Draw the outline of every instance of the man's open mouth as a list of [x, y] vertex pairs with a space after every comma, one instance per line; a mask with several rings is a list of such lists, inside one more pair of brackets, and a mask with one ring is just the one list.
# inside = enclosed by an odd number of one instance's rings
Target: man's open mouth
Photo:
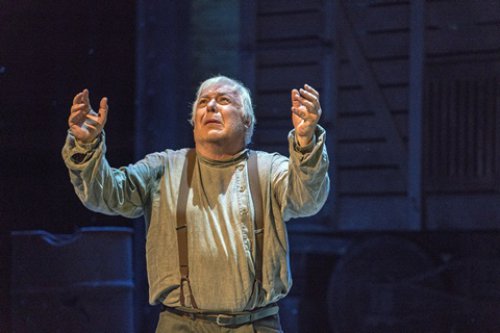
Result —
[[213, 119], [212, 119], [205, 121], [204, 125], [205, 124], [206, 125], [213, 124], [217, 124], [221, 125], [222, 123], [221, 121]]

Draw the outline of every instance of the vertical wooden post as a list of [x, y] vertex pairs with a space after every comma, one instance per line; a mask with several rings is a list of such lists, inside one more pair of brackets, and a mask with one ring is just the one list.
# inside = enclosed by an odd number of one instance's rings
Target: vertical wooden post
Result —
[[[338, 65], [340, 57], [338, 48], [339, 44], [337, 33], [337, 28], [338, 20], [336, 16], [337, 10], [338, 0], [326, 0], [324, 3], [324, 15], [322, 43], [322, 57], [321, 61], [322, 69], [322, 79], [321, 104], [323, 113], [320, 122], [328, 127], [327, 142], [327, 146], [331, 152], [331, 157], [336, 156], [336, 137], [337, 129], [336, 122], [338, 110]], [[326, 204], [327, 208], [322, 210], [324, 219], [329, 227], [333, 227], [336, 220], [336, 213], [335, 206], [337, 195], [336, 187], [333, 185], [330, 196]], [[330, 172], [333, 180], [336, 176], [336, 160], [331, 158]]]
[[252, 93], [256, 95], [256, 53], [255, 46], [256, 30], [257, 8], [257, 1], [240, 1], [240, 46], [239, 77], [242, 82], [249, 88]]
[[424, 77], [425, 55], [425, 0], [415, 0], [410, 2], [410, 42], [409, 59], [410, 63], [409, 78], [409, 106], [408, 129], [409, 133], [408, 152], [408, 185], [409, 225], [416, 229], [425, 230], [423, 182], [423, 93]]

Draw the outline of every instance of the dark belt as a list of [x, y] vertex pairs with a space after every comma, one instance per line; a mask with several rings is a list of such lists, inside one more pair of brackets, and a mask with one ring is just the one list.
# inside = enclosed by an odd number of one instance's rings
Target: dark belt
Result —
[[188, 317], [192, 319], [199, 319], [213, 322], [220, 326], [236, 326], [253, 322], [276, 314], [280, 311], [278, 305], [273, 304], [268, 306], [248, 311], [228, 313], [217, 313], [197, 311], [196, 310], [190, 311], [178, 308], [168, 307], [162, 304], [161, 311], [166, 311], [181, 316]]

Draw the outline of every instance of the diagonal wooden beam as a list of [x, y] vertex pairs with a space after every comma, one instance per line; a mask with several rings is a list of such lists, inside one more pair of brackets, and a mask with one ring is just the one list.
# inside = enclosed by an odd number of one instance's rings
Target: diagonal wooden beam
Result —
[[389, 146], [397, 152], [399, 157], [398, 162], [402, 176], [406, 178], [408, 169], [407, 152], [404, 142], [399, 133], [387, 103], [378, 82], [372, 69], [361, 49], [359, 41], [355, 33], [342, 0], [339, 0], [338, 10], [339, 30], [339, 37], [341, 42], [345, 49], [353, 68], [357, 76], [363, 83], [363, 89], [366, 95], [371, 108], [374, 110], [375, 114], [386, 126], [386, 138]]

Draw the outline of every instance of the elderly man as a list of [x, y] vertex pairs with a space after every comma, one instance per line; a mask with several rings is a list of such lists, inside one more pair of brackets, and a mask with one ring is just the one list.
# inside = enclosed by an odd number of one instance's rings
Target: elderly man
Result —
[[281, 332], [276, 302], [288, 293], [292, 282], [289, 268], [288, 245], [285, 222], [292, 218], [314, 215], [323, 205], [329, 192], [328, 161], [325, 146], [325, 131], [317, 124], [321, 114], [318, 91], [307, 85], [291, 91], [291, 115], [294, 128], [288, 135], [290, 158], [247, 149], [253, 133], [255, 122], [249, 91], [238, 81], [218, 75], [203, 82], [198, 89], [190, 120], [193, 126], [195, 149], [167, 150], [149, 155], [135, 164], [117, 169], [110, 167], [105, 158], [105, 136], [103, 130], [108, 114], [107, 98], [102, 98], [97, 114], [90, 106], [88, 89], [75, 96], [69, 118], [69, 132], [62, 154], [77, 194], [85, 206], [94, 211], [131, 217], [145, 216], [147, 231], [146, 252], [151, 304], [163, 304], [156, 332]]

